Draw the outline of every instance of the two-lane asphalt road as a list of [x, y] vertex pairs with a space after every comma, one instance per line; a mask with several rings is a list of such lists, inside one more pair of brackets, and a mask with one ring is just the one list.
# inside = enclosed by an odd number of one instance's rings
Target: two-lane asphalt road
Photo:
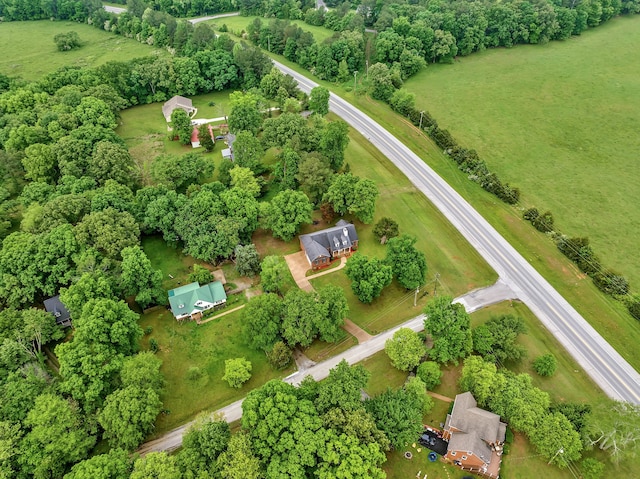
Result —
[[[414, 153], [375, 121], [341, 98], [332, 94], [330, 100], [330, 109], [367, 138], [404, 173], [417, 188], [438, 207], [448, 219], [479, 252], [501, 277], [554, 335], [591, 377], [611, 398], [640, 404], [640, 376], [529, 263], [465, 200]], [[297, 80], [302, 90], [308, 92], [318, 84], [278, 62], [274, 62], [277, 67]]]

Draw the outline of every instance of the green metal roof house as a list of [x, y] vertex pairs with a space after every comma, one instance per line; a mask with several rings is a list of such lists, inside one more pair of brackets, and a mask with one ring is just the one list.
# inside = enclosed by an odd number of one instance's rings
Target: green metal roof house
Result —
[[203, 312], [225, 303], [227, 298], [223, 285], [219, 280], [202, 286], [197, 281], [174, 289], [168, 292], [170, 306], [173, 314], [177, 320], [189, 319], [198, 320], [202, 317]]

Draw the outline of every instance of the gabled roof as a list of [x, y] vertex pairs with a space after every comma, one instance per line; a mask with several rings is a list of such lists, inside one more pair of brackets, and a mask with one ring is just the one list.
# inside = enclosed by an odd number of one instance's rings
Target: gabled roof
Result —
[[335, 226], [327, 229], [304, 235], [300, 235], [300, 240], [303, 246], [309, 261], [313, 262], [315, 259], [323, 257], [332, 257], [332, 253], [335, 251], [352, 247], [354, 243], [359, 239], [354, 225], [344, 220], [340, 220]]
[[168, 293], [171, 309], [175, 317], [191, 314], [195, 310], [202, 310], [207, 309], [200, 305], [201, 302], [210, 303], [217, 303], [226, 301], [227, 297], [222, 284], [219, 280], [214, 282], [201, 286], [196, 282], [191, 283], [169, 291]]
[[491, 412], [478, 408], [476, 400], [469, 391], [456, 396], [452, 412], [447, 418], [445, 429], [452, 430], [452, 434], [449, 441], [449, 450], [458, 450], [472, 452], [488, 463], [491, 459], [492, 453], [489, 443], [505, 442], [506, 425], [500, 421], [500, 416]]
[[166, 102], [164, 104], [162, 108], [163, 114], [169, 122], [173, 111], [177, 108], [183, 108], [188, 114], [194, 109], [193, 104], [191, 99], [181, 96], [176, 95]]
[[70, 321], [70, 313], [61, 301], [59, 295], [57, 295], [44, 301], [44, 306], [46, 311], [52, 313], [54, 316], [58, 325], [65, 323]]

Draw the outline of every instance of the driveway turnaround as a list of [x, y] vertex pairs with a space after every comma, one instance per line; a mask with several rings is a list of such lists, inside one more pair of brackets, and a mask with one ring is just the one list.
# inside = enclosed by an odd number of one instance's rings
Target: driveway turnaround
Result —
[[[547, 281], [464, 199], [411, 150], [371, 118], [341, 98], [332, 93], [330, 99], [330, 109], [365, 137], [396, 165], [423, 194], [436, 206], [493, 268], [503, 280], [532, 311], [607, 395], [614, 399], [640, 404], [640, 376]], [[309, 93], [317, 84], [304, 76], [278, 62], [273, 62], [280, 70], [296, 79], [304, 92]]]

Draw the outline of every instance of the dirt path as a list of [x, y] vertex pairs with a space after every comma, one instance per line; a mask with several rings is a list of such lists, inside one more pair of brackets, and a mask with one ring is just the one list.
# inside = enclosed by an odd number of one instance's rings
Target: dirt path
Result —
[[245, 305], [244, 304], [239, 306], [225, 311], [221, 313], [206, 319], [207, 320], [201, 321], [196, 321], [198, 325], [207, 323], [216, 319], [239, 310], [245, 307]]

